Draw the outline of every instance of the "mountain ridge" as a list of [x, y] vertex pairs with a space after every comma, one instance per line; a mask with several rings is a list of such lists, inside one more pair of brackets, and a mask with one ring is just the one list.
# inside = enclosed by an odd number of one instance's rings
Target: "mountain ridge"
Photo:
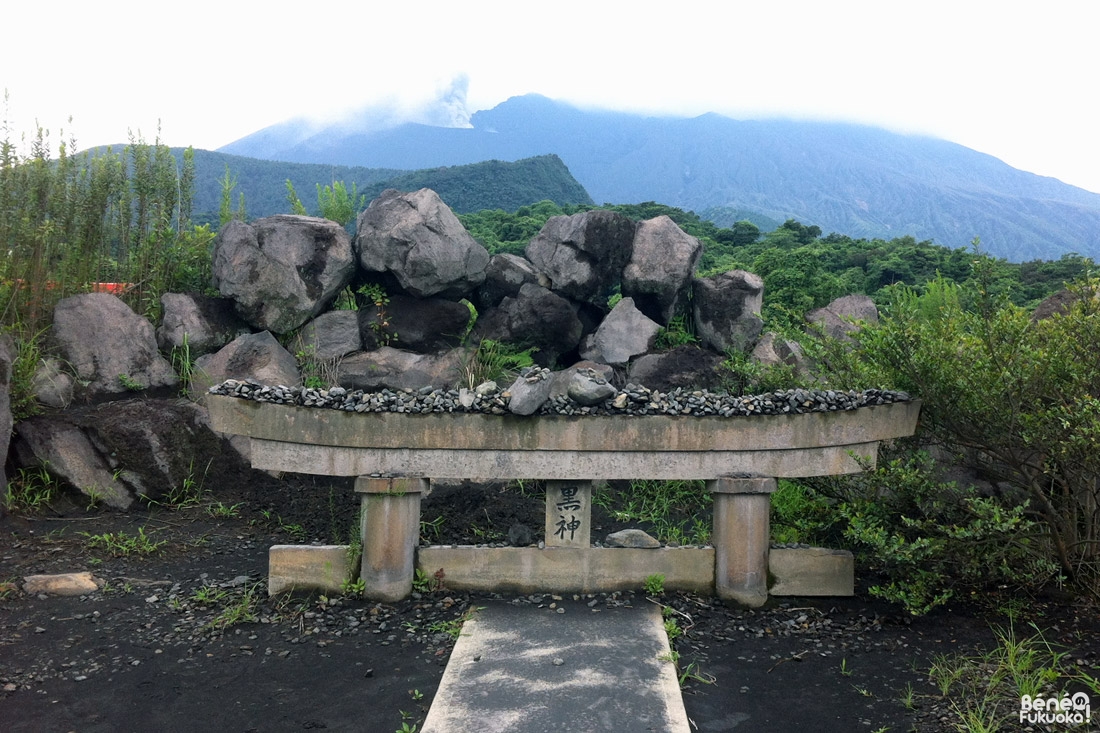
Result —
[[[248, 216], [259, 217], [288, 212], [286, 181], [290, 180], [298, 196], [310, 212], [316, 211], [316, 185], [327, 186], [341, 180], [350, 192], [353, 184], [368, 202], [388, 187], [409, 190], [430, 187], [457, 213], [499, 208], [509, 211], [544, 200], [560, 204], [592, 204], [593, 200], [556, 155], [537, 156], [511, 161], [490, 160], [472, 164], [416, 170], [273, 161], [219, 152], [195, 149], [196, 184], [193, 202], [194, 218], [200, 223], [217, 221], [222, 193], [222, 182], [227, 168], [236, 185], [231, 197], [235, 207], [238, 193], [243, 194]], [[175, 147], [172, 153], [181, 160], [183, 149]]]
[[585, 110], [538, 95], [523, 95], [470, 115], [470, 127], [440, 127], [408, 122], [377, 131], [321, 129], [300, 142], [292, 141], [296, 127], [275, 125], [222, 147], [221, 151], [293, 162], [364, 164], [385, 168], [423, 168], [557, 154], [595, 202], [628, 203], [655, 201], [698, 212], [714, 208], [750, 209], [780, 221], [791, 218], [854, 237], [891, 237], [909, 235], [951, 247], [965, 246], [977, 236], [989, 252], [1012, 260], [1055, 259], [1069, 251], [1100, 258], [1100, 196], [1048, 177], [1020, 171], [992, 156], [943, 140], [846, 123], [781, 120], [736, 120], [713, 112], [693, 117], [653, 117], [603, 110]]

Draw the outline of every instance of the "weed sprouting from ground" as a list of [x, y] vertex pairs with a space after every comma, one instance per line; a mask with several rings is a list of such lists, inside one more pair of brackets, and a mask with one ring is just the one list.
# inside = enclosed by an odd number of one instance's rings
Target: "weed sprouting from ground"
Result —
[[[205, 626], [206, 630], [222, 632], [231, 627], [243, 623], [251, 623], [259, 620], [262, 601], [264, 595], [262, 582], [235, 588], [227, 588], [210, 585], [205, 585], [193, 591], [190, 597], [191, 602], [215, 612]], [[276, 603], [275, 616], [281, 616], [284, 609], [280, 609]]]
[[145, 495], [140, 496], [147, 504], [163, 506], [175, 510], [191, 508], [203, 504], [205, 493], [205, 480], [213, 460], [212, 458], [207, 464], [201, 477], [196, 478], [193, 460], [189, 466], [188, 473], [178, 486], [171, 487], [158, 501]]
[[644, 583], [644, 589], [647, 596], [659, 596], [663, 594], [665, 589], [664, 585], [665, 577], [663, 574], [654, 574], [646, 577]]
[[228, 519], [238, 517], [241, 503], [236, 503], [231, 505], [227, 505], [220, 501], [216, 501], [207, 506], [207, 513], [214, 518]]
[[60, 483], [49, 473], [48, 466], [44, 465], [36, 468], [27, 469], [21, 468], [9, 483], [7, 495], [3, 498], [5, 507], [9, 512], [24, 514], [35, 514], [45, 509], [58, 493]]
[[158, 552], [167, 545], [167, 540], [153, 540], [145, 531], [145, 527], [139, 527], [136, 534], [129, 534], [123, 531], [97, 534], [82, 533], [86, 538], [88, 548], [94, 550], [102, 550], [115, 557], [148, 556]]
[[364, 579], [360, 577], [353, 579], [345, 579], [341, 585], [341, 593], [346, 596], [353, 597], [358, 597], [362, 596], [366, 589], [366, 583]]
[[429, 544], [438, 543], [445, 520], [444, 516], [441, 514], [432, 520], [420, 520], [420, 535], [422, 542]]
[[194, 602], [206, 605], [216, 604], [228, 596], [228, 591], [211, 586], [204, 585], [193, 592], [191, 598]]
[[461, 633], [462, 628], [465, 622], [473, 618], [483, 607], [472, 607], [468, 609], [458, 618], [447, 621], [442, 621], [433, 623], [428, 626], [427, 630], [432, 633], [442, 633], [448, 635], [453, 639], [457, 639]]
[[935, 659], [929, 671], [929, 678], [944, 698], [950, 698], [957, 730], [971, 732], [1004, 730], [1018, 720], [1023, 696], [1057, 698], [1074, 691], [1088, 690], [1091, 695], [1100, 695], [1100, 685], [1097, 680], [1070, 663], [1066, 653], [1057, 649], [1045, 639], [1036, 626], [1034, 635], [1021, 639], [1011, 627], [995, 630], [997, 644], [992, 651], [970, 655], [961, 654], [941, 655]]
[[523, 348], [513, 345], [486, 339], [481, 341], [471, 354], [463, 368], [463, 381], [468, 388], [473, 389], [483, 382], [490, 381], [503, 382], [514, 378], [521, 369], [535, 365], [533, 355], [537, 348]]

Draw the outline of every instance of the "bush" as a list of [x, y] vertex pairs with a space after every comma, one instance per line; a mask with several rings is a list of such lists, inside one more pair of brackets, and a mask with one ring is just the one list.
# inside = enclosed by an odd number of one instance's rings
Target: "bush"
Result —
[[[875, 507], [860, 505], [847, 513], [851, 537], [916, 573], [910, 582], [933, 586], [935, 579], [920, 575], [925, 565], [939, 562], [944, 572], [957, 569], [952, 558], [936, 559], [938, 554], [968, 544], [989, 550], [1013, 549], [1010, 555], [996, 555], [996, 572], [1021, 577], [1034, 566], [1054, 566], [1084, 592], [1100, 592], [1100, 411], [1100, 280], [1086, 279], [1071, 287], [1075, 299], [1064, 313], [1034, 321], [1028, 312], [995, 296], [987, 261], [977, 259], [974, 277], [965, 287], [937, 278], [922, 294], [906, 286], [894, 289], [880, 324], [857, 333], [855, 349], [822, 348], [818, 355], [833, 380], [905, 389], [923, 400], [919, 438], [955, 461], [972, 466], [999, 488], [995, 495], [980, 497], [967, 492], [955, 495], [952, 513], [944, 514], [944, 502], [929, 504], [943, 487], [917, 491], [923, 514], [891, 517]], [[900, 474], [897, 466], [879, 499], [890, 512], [899, 509], [894, 500], [913, 490], [914, 475]], [[914, 545], [916, 533], [929, 538], [935, 516], [944, 524], [937, 544], [930, 539]], [[935, 605], [936, 591], [918, 594]]]
[[1056, 576], [1058, 567], [1049, 560], [1041, 525], [1028, 517], [1027, 504], [1015, 504], [996, 497], [980, 495], [976, 488], [938, 480], [934, 464], [926, 453], [906, 451], [899, 457], [891, 458], [872, 471], [845, 479], [832, 479], [833, 495], [847, 544], [867, 558], [868, 564], [883, 575], [883, 582], [868, 589], [871, 594], [902, 605], [914, 615], [923, 614], [953, 597], [959, 589], [989, 585], [1036, 586]]

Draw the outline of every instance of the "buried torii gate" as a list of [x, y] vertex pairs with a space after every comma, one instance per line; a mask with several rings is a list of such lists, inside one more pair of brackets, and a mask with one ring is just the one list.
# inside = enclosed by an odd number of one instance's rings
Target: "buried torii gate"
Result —
[[[763, 605], [768, 595], [770, 495], [778, 479], [856, 473], [875, 462], [879, 442], [913, 434], [921, 405], [915, 401], [863, 407], [854, 410], [745, 417], [642, 416], [524, 416], [471, 413], [363, 413], [262, 402], [210, 394], [205, 397], [215, 431], [250, 437], [253, 468], [355, 478], [362, 503], [362, 576], [369, 599], [396, 600], [409, 595], [417, 565], [430, 576], [441, 567], [449, 588], [475, 590], [590, 592], [638, 588], [649, 574], [665, 574], [667, 587], [707, 591], [749, 606]], [[420, 501], [433, 480], [474, 479], [538, 479], [547, 481], [545, 548], [426, 547], [418, 549]], [[591, 482], [614, 479], [703, 480], [714, 496], [712, 548], [641, 550], [591, 547]]]

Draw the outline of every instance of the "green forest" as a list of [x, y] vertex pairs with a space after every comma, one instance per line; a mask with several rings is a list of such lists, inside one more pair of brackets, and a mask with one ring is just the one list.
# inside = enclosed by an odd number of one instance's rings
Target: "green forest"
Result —
[[[989, 264], [994, 292], [1016, 305], [1030, 307], [1096, 267], [1090, 258], [1068, 253], [1058, 260], [1015, 263], [983, 254], [978, 241], [970, 248], [951, 249], [905, 236], [890, 240], [858, 239], [835, 233], [823, 237], [820, 228], [789, 220], [766, 233], [746, 219], [723, 228], [690, 212], [652, 202], [601, 206], [640, 221], [665, 214], [704, 245], [698, 273], [703, 276], [739, 268], [760, 275], [765, 282], [763, 315], [768, 329], [796, 333], [802, 329], [804, 313], [844, 295], [860, 292], [884, 303], [892, 287], [905, 284], [919, 290], [938, 276], [960, 284], [972, 279], [976, 259]], [[504, 252], [520, 254], [550, 216], [575, 213], [596, 207], [579, 205], [562, 207], [546, 201], [509, 212], [499, 209], [459, 215], [465, 227], [492, 253]]]
[[[666, 214], [705, 245], [700, 275], [743, 267], [765, 279], [765, 327], [801, 341], [812, 366], [811, 373], [765, 372], [729, 353], [726, 366], [748, 389], [803, 385], [841, 389], [880, 387], [906, 390], [923, 400], [921, 431], [914, 441], [896, 444], [875, 469], [855, 478], [787, 482], [775, 496], [774, 527], [783, 540], [853, 548], [882, 580], [871, 591], [920, 614], [975, 588], [998, 585], [1026, 595], [1053, 584], [1083, 595], [1100, 596], [1100, 303], [1093, 261], [1069, 253], [1058, 260], [1014, 264], [984, 255], [979, 244], [952, 250], [905, 236], [889, 240], [854, 239], [789, 220], [767, 233], [746, 219], [721, 228], [695, 214], [655, 203], [605, 206], [637, 220]], [[0, 244], [7, 254], [0, 265], [0, 325], [18, 347], [12, 378], [12, 407], [17, 419], [36, 412], [30, 379], [47, 349], [53, 306], [63, 297], [122, 282], [121, 297], [136, 311], [158, 322], [162, 292], [209, 291], [211, 246], [219, 226], [234, 218], [249, 218], [249, 203], [238, 188], [247, 171], [226, 168], [220, 178], [216, 219], [198, 222], [194, 213], [196, 154], [134, 140], [123, 150], [80, 154], [62, 141], [55, 151], [42, 131], [23, 154], [8, 140], [0, 141]], [[464, 226], [492, 252], [520, 252], [549, 217], [594, 208], [591, 203], [563, 204], [544, 201], [506, 208], [502, 203], [460, 215]], [[880, 304], [882, 323], [864, 328], [852, 343], [839, 343], [805, 331], [803, 313], [847, 293], [867, 293]], [[348, 226], [374, 183], [334, 181], [332, 187], [318, 187], [315, 209], [308, 188], [285, 180], [280, 211], [334, 212]], [[993, 490], [943, 480], [928, 449], [942, 457], [961, 456], [984, 470]], [[1037, 321], [1030, 316], [1035, 303], [1069, 284], [1074, 293], [1062, 313]], [[491, 181], [495, 167], [487, 163], [479, 176]], [[685, 321], [680, 342], [694, 340]]]

